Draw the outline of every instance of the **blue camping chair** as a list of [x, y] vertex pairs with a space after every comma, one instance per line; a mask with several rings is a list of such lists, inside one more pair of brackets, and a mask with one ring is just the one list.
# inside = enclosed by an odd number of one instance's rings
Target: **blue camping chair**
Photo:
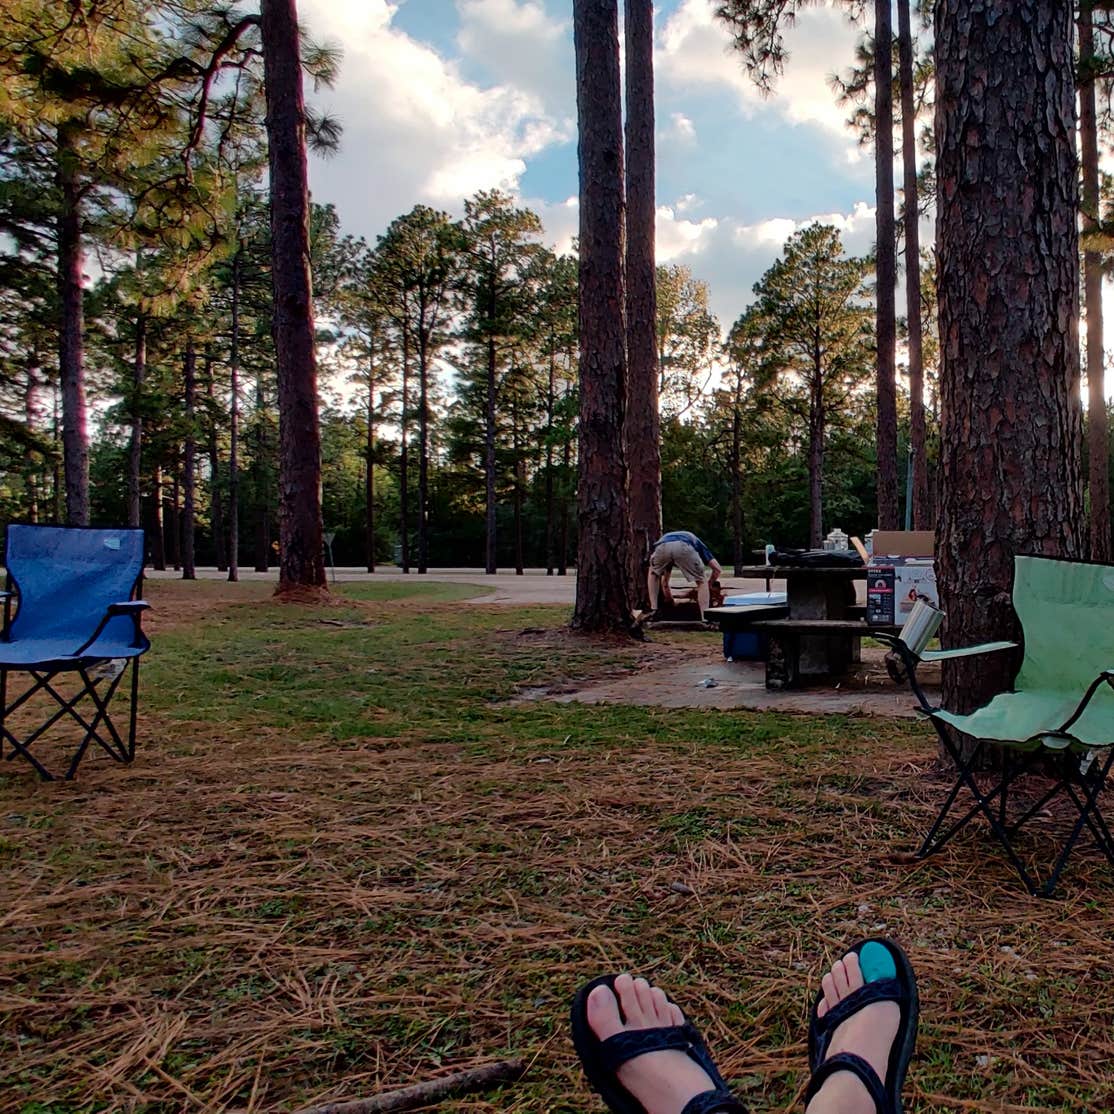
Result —
[[[95, 742], [114, 760], [125, 763], [134, 759], [139, 658], [151, 645], [141, 630], [141, 614], [150, 604], [135, 598], [142, 577], [145, 533], [138, 529], [112, 530], [42, 526], [12, 525], [7, 528], [6, 561], [8, 589], [4, 594], [4, 623], [0, 641], [0, 749], [9, 760], [18, 755], [28, 760], [45, 780], [54, 777], [30, 750], [37, 740], [59, 721], [71, 717], [84, 731], [64, 777], [72, 778], [90, 743]], [[58, 706], [38, 728], [19, 739], [8, 726], [13, 713], [42, 691]], [[109, 705], [131, 663], [130, 721], [125, 742], [109, 714]], [[20, 695], [8, 701], [8, 673], [28, 673], [32, 681]], [[82, 684], [76, 695], [67, 697], [55, 687], [55, 677], [75, 673]], [[10, 602], [18, 594], [18, 607], [13, 618]]]

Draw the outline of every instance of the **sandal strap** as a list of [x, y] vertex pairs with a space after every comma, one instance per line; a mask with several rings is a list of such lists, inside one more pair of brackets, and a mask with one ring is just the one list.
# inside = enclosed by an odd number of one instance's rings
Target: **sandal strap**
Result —
[[871, 1064], [861, 1057], [852, 1053], [838, 1053], [823, 1062], [813, 1073], [805, 1095], [806, 1106], [832, 1075], [846, 1071], [856, 1076], [863, 1084], [873, 1101], [878, 1114], [891, 1114], [892, 1107], [883, 1082]]
[[748, 1114], [747, 1110], [730, 1092], [720, 1089], [700, 1093], [689, 1101], [682, 1110], [680, 1114]]
[[833, 1006], [822, 1018], [813, 1015], [812, 1030], [815, 1041], [813, 1069], [819, 1066], [828, 1050], [828, 1041], [835, 1030], [851, 1016], [879, 1001], [895, 1001], [905, 1014], [907, 991], [896, 978], [881, 978], [863, 985]]
[[678, 1050], [687, 1052], [700, 1042], [699, 1036], [691, 1025], [687, 1023], [680, 1026], [670, 1026], [620, 1032], [601, 1042], [599, 1046], [601, 1061], [607, 1070], [614, 1073], [627, 1062], [646, 1053], [664, 1050]]

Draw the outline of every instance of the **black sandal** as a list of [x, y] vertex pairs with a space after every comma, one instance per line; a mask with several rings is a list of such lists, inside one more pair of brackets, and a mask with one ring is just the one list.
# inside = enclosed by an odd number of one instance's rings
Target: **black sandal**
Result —
[[[902, 1114], [901, 1092], [915, 1045], [919, 1011], [919, 1004], [915, 977], [908, 959], [900, 946], [888, 939], [879, 938], [860, 942], [847, 951], [860, 955], [868, 943], [887, 949], [894, 973], [872, 978], [864, 969], [865, 985], [844, 999], [822, 1017], [817, 1016], [817, 1007], [823, 999], [823, 991], [818, 993], [811, 1010], [809, 1029], [809, 1062], [812, 1075], [805, 1097], [806, 1106], [831, 1075], [844, 1071], [854, 1074], [868, 1091], [879, 1114]], [[866, 1060], [852, 1053], [841, 1053], [825, 1058], [831, 1037], [839, 1025], [868, 1005], [883, 1001], [893, 1001], [899, 1005], [901, 1019], [890, 1053], [884, 1082]]]
[[622, 1032], [602, 1041], [593, 1032], [587, 1020], [587, 997], [597, 986], [606, 985], [614, 992], [615, 974], [594, 979], [580, 989], [574, 998], [571, 1009], [571, 1025], [573, 1042], [589, 1082], [610, 1109], [618, 1114], [646, 1114], [645, 1108], [618, 1079], [617, 1072], [623, 1064], [645, 1053], [667, 1049], [683, 1050], [707, 1073], [714, 1085], [714, 1089], [698, 1094], [686, 1104], [680, 1114], [747, 1114], [746, 1108], [731, 1094], [697, 1029], [687, 1021], [681, 1025]]

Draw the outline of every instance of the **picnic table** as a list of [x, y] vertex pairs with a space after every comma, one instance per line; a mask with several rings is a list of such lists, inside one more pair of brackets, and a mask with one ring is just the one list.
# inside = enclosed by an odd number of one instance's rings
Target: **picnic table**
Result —
[[895, 634], [901, 627], [891, 624], [867, 624], [865, 607], [858, 605], [855, 582], [867, 578], [866, 566], [817, 566], [761, 565], [742, 568], [743, 577], [785, 580], [787, 602], [782, 608], [766, 606], [708, 608], [704, 617], [727, 631], [748, 630], [765, 635], [766, 688], [771, 689], [795, 688], [811, 680], [843, 675], [851, 664], [860, 660], [861, 638], [877, 631]]

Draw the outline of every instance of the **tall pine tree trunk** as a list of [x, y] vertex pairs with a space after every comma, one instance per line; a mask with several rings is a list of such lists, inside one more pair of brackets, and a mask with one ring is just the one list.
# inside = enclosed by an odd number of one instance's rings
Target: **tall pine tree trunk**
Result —
[[138, 528], [141, 524], [141, 475], [143, 426], [142, 421], [142, 402], [146, 365], [147, 320], [141, 309], [137, 314], [132, 384], [131, 413], [131, 428], [129, 442], [127, 480], [128, 512], [128, 526]]
[[1097, 231], [1099, 221], [1100, 183], [1094, 71], [1097, 65], [1094, 46], [1092, 0], [1080, 0], [1078, 20], [1080, 67], [1080, 134], [1082, 165], [1082, 193], [1081, 222], [1084, 239], [1084, 294], [1087, 329], [1086, 368], [1088, 391], [1087, 425], [1090, 517], [1089, 522], [1090, 555], [1092, 560], [1109, 563], [1112, 551], [1109, 471], [1109, 440], [1105, 388], [1104, 334], [1102, 295], [1102, 255], [1087, 238]]
[[569, 539], [570, 531], [570, 497], [568, 489], [568, 481], [571, 471], [571, 441], [566, 439], [562, 449], [562, 486], [560, 516], [560, 530], [557, 574], [561, 576], [567, 575], [568, 567]]
[[661, 534], [661, 481], [657, 343], [656, 330], [654, 81], [653, 74], [653, 0], [625, 0], [626, 128], [626, 335], [628, 370], [627, 407], [625, 417], [625, 444], [629, 473], [631, 536], [631, 581], [634, 600], [639, 607], [650, 606], [646, 576], [652, 547]]
[[917, 172], [916, 117], [914, 101], [913, 50], [910, 0], [897, 0], [898, 10], [903, 169], [906, 302], [910, 395], [910, 434], [912, 478], [912, 523], [915, 530], [929, 529], [932, 522], [932, 506], [928, 481], [923, 371], [923, 335], [921, 313], [919, 210]]
[[262, 366], [256, 374], [255, 395], [256, 417], [253, 468], [255, 479], [257, 517], [255, 535], [255, 572], [267, 572], [270, 564], [271, 547], [271, 524], [270, 487], [266, 474], [264, 461], [268, 447], [264, 427], [265, 393]]
[[58, 155], [57, 178], [60, 200], [57, 228], [59, 301], [60, 305], [59, 356], [62, 397], [63, 448], [65, 480], [66, 520], [72, 527], [89, 525], [89, 457], [83, 359], [83, 252], [81, 238], [81, 192], [78, 180], [76, 135], [71, 125], [62, 125], [58, 131]]
[[196, 494], [196, 352], [194, 339], [189, 337], [187, 343], [184, 359], [184, 396], [186, 427], [183, 461], [183, 514], [181, 531], [182, 545], [182, 567], [183, 579], [191, 580], [196, 579], [195, 560]]
[[367, 427], [365, 453], [365, 517], [366, 539], [366, 563], [368, 573], [375, 572], [376, 556], [374, 462], [375, 458], [375, 421], [376, 417], [374, 400], [375, 380], [375, 359], [374, 355], [375, 335], [373, 330], [369, 341], [368, 395], [366, 413]]
[[176, 451], [171, 489], [170, 511], [167, 523], [168, 555], [174, 571], [181, 571], [182, 538], [181, 523], [181, 489], [180, 452]]
[[554, 514], [555, 510], [553, 468], [553, 445], [556, 377], [555, 373], [556, 357], [553, 338], [551, 336], [551, 350], [549, 354], [546, 400], [546, 427], [544, 492], [546, 521], [545, 536], [546, 562], [546, 575], [553, 575], [555, 562], [554, 547], [555, 529]]
[[306, 164], [305, 121], [296, 0], [261, 0], [261, 20], [267, 112], [274, 303], [272, 326], [277, 362], [279, 418], [279, 504], [280, 526], [279, 593], [306, 588], [326, 590], [321, 502], [321, 466], [314, 322], [309, 253], [309, 201]]
[[[487, 343], [486, 392], [485, 405], [485, 573], [493, 574], [497, 573], [496, 532], [496, 418], [497, 396], [497, 347], [494, 337], [489, 336]], [[492, 277], [488, 319], [494, 323], [496, 308], [494, 281]]]
[[[1011, 600], [1014, 555], [1031, 554], [1077, 558], [1083, 553], [1084, 514], [1081, 469], [1081, 416], [1079, 407], [1077, 177], [1071, 5], [1054, 0], [937, 0], [935, 35], [938, 89], [936, 98], [938, 287], [941, 348], [942, 495], [937, 532], [937, 567], [947, 646], [1020, 636]], [[1018, 655], [998, 653], [944, 663], [944, 702], [951, 710], [971, 709], [1011, 684]]]
[[224, 513], [216, 411], [214, 360], [211, 350], [207, 346], [205, 357], [205, 377], [209, 416], [208, 425], [208, 449], [210, 476], [210, 515], [214, 557], [218, 571], [227, 572]]
[[402, 367], [400, 425], [400, 536], [402, 573], [409, 573], [410, 558], [409, 539], [409, 487], [408, 464], [409, 418], [409, 370], [410, 364], [409, 341], [409, 329], [403, 324], [402, 337]]
[[732, 413], [731, 494], [734, 575], [742, 576], [743, 558], [743, 518], [741, 488], [741, 397], [742, 375], [737, 371], [734, 403]]
[[814, 356], [814, 369], [810, 385], [808, 466], [809, 478], [809, 547], [818, 548], [822, 543], [824, 444], [826, 418], [824, 410], [823, 393], [822, 358], [818, 350]]
[[228, 580], [236, 583], [239, 578], [239, 489], [239, 336], [240, 330], [239, 309], [243, 245], [241, 241], [233, 258], [232, 278], [231, 325], [230, 354], [229, 469], [228, 491], [229, 495], [229, 515]]
[[429, 437], [428, 362], [428, 336], [425, 323], [425, 310], [424, 305], [419, 311], [418, 360], [419, 388], [419, 473], [418, 496], [418, 574], [425, 574], [428, 569], [428, 471]]
[[626, 375], [625, 357], [623, 144], [616, 0], [574, 0], [574, 38], [576, 61], [580, 198], [579, 247], [580, 407], [577, 578], [573, 628], [583, 631], [632, 631], [626, 467], [623, 452]]
[[152, 565], [156, 571], [166, 571], [166, 553], [163, 496], [163, 478], [161, 465], [156, 465], [153, 478], [152, 517], [152, 526], [150, 532], [152, 551]]
[[883, 529], [895, 529], [899, 527], [897, 457], [895, 289], [896, 273], [893, 162], [892, 60], [891, 0], [875, 0], [874, 72], [875, 84], [876, 200], [876, 263], [877, 415], [876, 437], [878, 526]]

